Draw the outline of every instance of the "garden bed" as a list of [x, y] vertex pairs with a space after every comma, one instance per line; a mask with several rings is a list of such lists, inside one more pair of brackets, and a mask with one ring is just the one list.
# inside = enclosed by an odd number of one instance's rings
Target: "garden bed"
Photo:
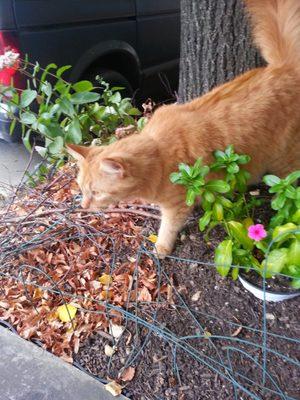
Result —
[[[218, 228], [211, 232], [209, 244], [205, 242], [197, 226], [197, 213], [190, 220], [177, 242], [176, 249], [172, 257], [159, 262], [152, 253], [152, 244], [146, 239], [158, 229], [158, 213], [155, 207], [142, 204], [121, 205], [105, 213], [90, 214], [77, 209], [78, 190], [74, 181], [74, 169], [68, 166], [40, 187], [27, 191], [16, 197], [10, 207], [2, 210], [0, 227], [1, 257], [0, 317], [13, 325], [21, 336], [40, 343], [46, 348], [69, 362], [75, 361], [94, 375], [109, 380], [115, 380], [124, 386], [124, 392], [134, 400], [151, 399], [193, 400], [198, 399], [235, 399], [233, 381], [237, 389], [237, 398], [299, 399], [299, 339], [300, 335], [299, 300], [295, 299], [277, 304], [265, 304], [244, 290], [239, 282], [222, 278], [217, 274], [213, 265], [213, 253], [223, 234]], [[57, 307], [66, 303], [76, 304], [77, 314], [71, 322], [63, 322], [58, 318]], [[111, 328], [112, 324], [126, 329], [118, 341]], [[268, 217], [266, 208], [257, 211], [262, 223]], [[107, 345], [115, 346], [113, 356], [107, 356]], [[109, 276], [109, 286], [98, 281], [104, 276]]]

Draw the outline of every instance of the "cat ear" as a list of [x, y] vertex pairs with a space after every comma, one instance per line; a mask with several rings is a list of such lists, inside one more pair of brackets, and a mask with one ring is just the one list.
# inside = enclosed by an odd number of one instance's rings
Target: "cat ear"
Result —
[[66, 147], [68, 152], [75, 160], [79, 161], [83, 161], [87, 156], [90, 150], [90, 148], [89, 147], [72, 144], [68, 144]]
[[106, 174], [119, 177], [121, 178], [124, 177], [125, 171], [125, 169], [123, 163], [118, 160], [119, 161], [112, 159], [102, 159], [100, 163], [100, 170]]

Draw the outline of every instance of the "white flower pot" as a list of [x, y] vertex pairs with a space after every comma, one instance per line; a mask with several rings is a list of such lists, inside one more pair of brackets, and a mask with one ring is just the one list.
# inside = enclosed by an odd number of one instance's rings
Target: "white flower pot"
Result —
[[265, 300], [271, 302], [278, 302], [294, 298], [298, 296], [300, 296], [300, 292], [299, 290], [295, 290], [295, 292], [291, 293], [286, 293], [274, 292], [266, 290], [265, 289], [265, 294], [264, 292], [261, 288], [251, 283], [250, 283], [245, 279], [240, 276], [239, 277], [239, 281], [241, 282], [245, 289], [252, 293], [255, 297], [261, 300]]

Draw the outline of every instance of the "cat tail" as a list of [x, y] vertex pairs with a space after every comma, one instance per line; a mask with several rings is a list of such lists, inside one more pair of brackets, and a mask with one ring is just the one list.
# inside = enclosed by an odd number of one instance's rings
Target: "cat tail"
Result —
[[272, 66], [292, 65], [300, 70], [300, 0], [245, 0], [248, 9], [252, 20], [255, 40], [265, 60]]

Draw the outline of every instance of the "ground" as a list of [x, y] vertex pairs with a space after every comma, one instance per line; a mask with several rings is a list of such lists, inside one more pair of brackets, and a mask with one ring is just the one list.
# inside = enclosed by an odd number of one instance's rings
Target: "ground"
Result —
[[[7, 185], [10, 186], [17, 185], [22, 177], [27, 166], [30, 158], [30, 154], [25, 148], [23, 144], [19, 143], [9, 143], [4, 141], [0, 139], [0, 194], [4, 194], [7, 193]], [[30, 169], [31, 171], [40, 160], [38, 153], [34, 153]]]
[[[158, 261], [153, 253], [153, 246], [147, 238], [158, 230], [158, 211], [153, 205], [133, 204], [122, 204], [103, 213], [85, 213], [77, 208], [78, 192], [74, 180], [74, 168], [70, 167], [59, 171], [53, 180], [19, 195], [12, 206], [5, 211], [0, 225], [1, 265], [0, 317], [14, 326], [20, 335], [41, 345], [70, 362], [75, 362], [93, 374], [104, 379], [115, 380], [123, 386], [123, 392], [134, 400], [203, 400], [252, 399], [275, 400], [283, 399], [294, 400], [299, 398], [299, 300], [295, 299], [277, 304], [265, 304], [244, 290], [238, 282], [222, 278], [216, 273], [213, 263], [213, 250], [222, 237], [222, 232], [218, 229], [213, 232], [208, 243], [198, 231], [197, 222], [200, 214], [195, 213], [178, 239], [174, 254], [162, 262]], [[58, 319], [57, 308], [71, 299], [77, 303], [78, 311], [74, 321], [66, 323]], [[122, 327], [122, 337], [116, 337], [111, 324]], [[104, 273], [109, 283], [101, 283]], [[258, 217], [263, 218], [264, 213], [261, 209]], [[107, 345], [113, 354], [108, 356]]]

